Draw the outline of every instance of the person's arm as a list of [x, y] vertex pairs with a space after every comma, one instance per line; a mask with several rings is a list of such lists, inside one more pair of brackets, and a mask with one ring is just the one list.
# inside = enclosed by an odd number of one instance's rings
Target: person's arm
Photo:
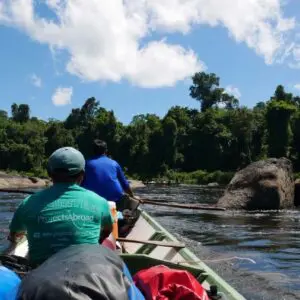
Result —
[[101, 245], [103, 241], [107, 238], [108, 238], [113, 229], [112, 224], [110, 225], [106, 225], [102, 227], [101, 228], [101, 229], [100, 235], [99, 242]]
[[134, 195], [129, 183], [122, 169], [118, 163], [117, 164], [117, 173], [119, 182], [120, 182], [123, 189], [125, 193], [126, 193], [131, 197], [141, 202], [142, 202], [142, 200]]
[[124, 191], [129, 194], [129, 195], [133, 197], [133, 193], [130, 187], [130, 185], [121, 167], [117, 162], [116, 164], [117, 172], [117, 176], [120, 183]]
[[102, 213], [101, 224], [100, 234], [99, 241], [100, 244], [109, 236], [112, 231], [113, 227], [114, 220], [111, 214], [110, 209], [110, 208], [107, 201], [105, 201], [104, 208]]
[[24, 203], [22, 202], [18, 207], [13, 216], [13, 217], [9, 226], [9, 234], [7, 238], [10, 242], [10, 244], [8, 248], [3, 252], [7, 254], [18, 244], [18, 243], [26, 234], [26, 229], [23, 211], [24, 209]]

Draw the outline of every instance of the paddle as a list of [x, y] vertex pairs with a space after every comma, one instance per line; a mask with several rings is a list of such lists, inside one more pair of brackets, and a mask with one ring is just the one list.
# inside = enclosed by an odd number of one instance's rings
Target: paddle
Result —
[[170, 207], [187, 209], [204, 210], [210, 210], [221, 211], [225, 211], [226, 209], [221, 207], [206, 205], [192, 204], [188, 204], [182, 203], [184, 204], [173, 202], [167, 203], [163, 202], [160, 200], [155, 200], [141, 199], [136, 197], [137, 200], [141, 200], [140, 204], [149, 204], [153, 205], [160, 206]]
[[169, 241], [161, 241], [143, 240], [133, 239], [123, 238], [119, 238], [121, 237], [117, 238], [117, 241], [121, 242], [130, 243], [138, 243], [150, 245], [160, 246], [167, 247], [178, 248], [180, 249], [185, 248], [185, 245], [181, 243], [177, 242]]
[[[160, 201], [154, 200], [142, 199], [138, 197], [136, 197], [132, 199], [134, 199], [140, 201], [135, 209], [141, 204], [149, 204], [158, 206], [162, 206], [169, 207], [186, 209], [203, 210], [226, 211], [225, 210], [227, 209], [220, 207], [206, 205], [190, 204], [183, 204], [171, 202], [172, 203], [165, 203], [159, 200]], [[35, 191], [31, 191], [16, 189], [0, 189], [0, 192], [13, 193], [35, 194]]]

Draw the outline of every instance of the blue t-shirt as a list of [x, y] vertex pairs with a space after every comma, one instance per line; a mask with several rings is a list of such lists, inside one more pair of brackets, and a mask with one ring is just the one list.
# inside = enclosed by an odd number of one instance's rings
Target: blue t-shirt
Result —
[[102, 197], [109, 201], [119, 201], [123, 194], [125, 189], [126, 191], [129, 187], [129, 184], [119, 164], [115, 161], [104, 155], [87, 161], [86, 163], [85, 178], [81, 186], [96, 193]]

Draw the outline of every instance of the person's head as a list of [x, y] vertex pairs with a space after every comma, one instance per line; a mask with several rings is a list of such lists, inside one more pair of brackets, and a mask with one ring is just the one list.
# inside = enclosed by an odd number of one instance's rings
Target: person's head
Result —
[[106, 142], [102, 140], [96, 139], [95, 141], [94, 139], [93, 148], [94, 154], [98, 156], [105, 154], [107, 154], [107, 144]]
[[84, 157], [81, 152], [71, 147], [63, 147], [53, 152], [48, 161], [48, 174], [52, 179], [54, 183], [75, 183], [80, 184], [83, 179], [85, 171], [85, 161]]

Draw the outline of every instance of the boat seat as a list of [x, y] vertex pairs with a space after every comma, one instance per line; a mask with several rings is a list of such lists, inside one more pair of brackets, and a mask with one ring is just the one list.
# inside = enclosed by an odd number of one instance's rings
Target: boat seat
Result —
[[[138, 254], [150, 254], [156, 247], [160, 247], [159, 246], [153, 245], [143, 245], [135, 252]], [[148, 240], [157, 241], [163, 241], [165, 238], [166, 237], [164, 233], [160, 231], [156, 231]]]

